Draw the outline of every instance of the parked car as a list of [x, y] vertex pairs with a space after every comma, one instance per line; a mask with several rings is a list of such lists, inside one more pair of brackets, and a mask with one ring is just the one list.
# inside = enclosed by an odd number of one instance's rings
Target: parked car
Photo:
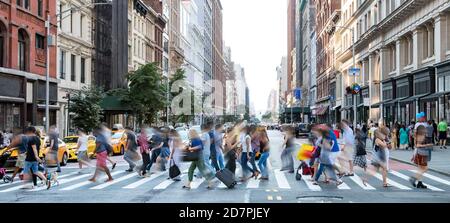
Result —
[[111, 142], [113, 149], [113, 154], [118, 154], [123, 155], [125, 152], [125, 147], [127, 139], [127, 134], [125, 134], [125, 131], [121, 130], [123, 131], [118, 131], [114, 133], [113, 134], [111, 138]]
[[[77, 160], [77, 153], [76, 151], [78, 139], [80, 137], [76, 136], [68, 136], [63, 139], [63, 140], [66, 144], [66, 146], [69, 152], [69, 161]], [[87, 151], [89, 156], [93, 156], [95, 152], [96, 144], [96, 138], [93, 136], [88, 136], [88, 149]]]

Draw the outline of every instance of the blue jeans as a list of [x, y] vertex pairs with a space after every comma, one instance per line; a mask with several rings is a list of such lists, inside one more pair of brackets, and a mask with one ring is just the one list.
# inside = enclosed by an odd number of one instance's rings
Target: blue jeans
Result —
[[268, 161], [269, 156], [269, 152], [264, 152], [260, 154], [262, 155], [261, 156], [258, 163], [258, 166], [261, 172], [261, 176], [267, 178], [268, 176], [267, 159]]
[[328, 177], [333, 180], [337, 181], [337, 176], [332, 165], [326, 164], [319, 164], [319, 167], [316, 174], [315, 175], [314, 180], [317, 181], [318, 181], [320, 177], [323, 172], [323, 171], [327, 171]]
[[[247, 152], [243, 152], [241, 156], [241, 164], [243, 171], [244, 178], [245, 176], [246, 171], [250, 171], [252, 173], [256, 172], [258, 170], [256, 166], [255, 159], [255, 154], [251, 152], [249, 153], [250, 159], [248, 159], [247, 154]], [[249, 160], [252, 167], [249, 167], [248, 164]]]
[[36, 174], [38, 171], [38, 162], [36, 161], [31, 162], [29, 161], [25, 161], [24, 166], [23, 173], [26, 174], [32, 174], [30, 173]]
[[225, 165], [224, 164], [224, 157], [222, 153], [219, 154], [218, 152], [216, 159], [217, 157], [217, 161], [219, 166], [221, 170], [224, 169]]
[[[215, 173], [213, 166], [211, 165], [210, 158], [210, 151], [203, 150], [202, 154], [203, 158], [204, 165], [205, 169], [206, 169], [211, 172], [214, 173]], [[204, 174], [200, 171], [199, 171], [196, 173], [197, 177], [202, 177], [203, 175]]]

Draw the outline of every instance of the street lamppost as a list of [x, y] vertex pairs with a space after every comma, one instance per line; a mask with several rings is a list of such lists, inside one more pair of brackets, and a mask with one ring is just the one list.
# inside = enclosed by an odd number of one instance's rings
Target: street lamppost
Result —
[[[48, 132], [49, 128], [49, 97], [50, 73], [49, 75], [50, 69], [49, 63], [50, 59], [50, 50], [49, 45], [52, 44], [49, 37], [51, 36], [51, 16], [49, 13], [47, 16], [47, 20], [45, 23], [47, 39], [46, 50], [46, 90], [45, 111], [45, 131]], [[91, 3], [84, 5], [75, 7], [71, 7], [70, 9], [63, 11], [60, 12], [55, 15], [56, 18], [60, 17], [65, 13], [70, 11], [79, 10], [83, 9], [81, 8], [85, 8], [98, 5], [108, 5], [112, 4], [112, 0], [107, 0], [106, 2], [98, 3]], [[60, 18], [61, 21], [64, 18]]]
[[[356, 59], [355, 50], [356, 52], [355, 45], [355, 35], [354, 28], [350, 28], [342, 26], [333, 26], [336, 28], [341, 28], [343, 29], [350, 30], [352, 34], [352, 54], [353, 66], [351, 70], [352, 72], [353, 70], [354, 82], [355, 83], [357, 83], [356, 72], [357, 74], [356, 67]], [[356, 129], [357, 121], [356, 122], [357, 112], [356, 95], [352, 95], [353, 101], [353, 128]]]

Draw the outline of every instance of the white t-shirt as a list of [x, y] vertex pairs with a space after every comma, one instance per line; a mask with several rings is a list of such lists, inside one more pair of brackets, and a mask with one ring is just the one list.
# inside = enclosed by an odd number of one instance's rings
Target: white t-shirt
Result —
[[344, 143], [346, 147], [353, 147], [355, 144], [355, 138], [353, 132], [353, 130], [347, 126], [344, 130], [343, 136], [344, 138]]
[[245, 152], [253, 152], [253, 150], [251, 146], [251, 141], [250, 143], [250, 147], [247, 146], [247, 142], [245, 141], [249, 140], [250, 142], [250, 136], [247, 134], [242, 133], [240, 136], [240, 141], [242, 145], [242, 151]]
[[86, 151], [88, 146], [88, 138], [85, 134], [85, 136], [82, 136], [78, 138], [78, 144], [80, 144], [80, 146], [78, 150], [79, 151]]

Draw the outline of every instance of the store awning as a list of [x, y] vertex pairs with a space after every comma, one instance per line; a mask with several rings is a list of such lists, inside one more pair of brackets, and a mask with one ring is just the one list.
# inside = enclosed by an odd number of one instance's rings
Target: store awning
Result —
[[127, 105], [123, 104], [118, 96], [106, 96], [99, 105], [106, 111], [122, 111], [124, 112], [133, 110]]
[[420, 99], [429, 95], [431, 94], [429, 93], [425, 93], [427, 94], [422, 94], [413, 96], [400, 101], [398, 102], [403, 103], [409, 103]]
[[427, 96], [422, 98], [421, 100], [429, 100], [438, 99], [440, 97], [450, 94], [450, 91], [445, 91], [447, 92], [440, 92], [433, 94]]
[[320, 115], [325, 115], [328, 110], [329, 106], [323, 106], [325, 107], [321, 107], [317, 110], [316, 115], [322, 116]]
[[345, 107], [341, 108], [341, 111], [350, 110], [352, 109], [352, 106], [343, 106]]
[[392, 101], [394, 100], [390, 99], [388, 100], [382, 101], [372, 105], [372, 107], [378, 107], [382, 104], [387, 104], [391, 102]]

